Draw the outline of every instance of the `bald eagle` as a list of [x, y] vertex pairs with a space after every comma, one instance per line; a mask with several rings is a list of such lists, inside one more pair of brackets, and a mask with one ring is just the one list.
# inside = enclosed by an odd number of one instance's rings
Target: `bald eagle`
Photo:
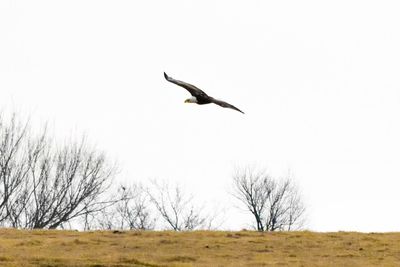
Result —
[[227, 108], [233, 109], [240, 112], [244, 114], [241, 110], [230, 104], [226, 102], [219, 100], [207, 95], [205, 92], [195, 86], [185, 82], [178, 80], [174, 79], [170, 77], [164, 72], [164, 76], [166, 80], [177, 85], [182, 87], [186, 89], [193, 96], [190, 98], [185, 100], [185, 103], [195, 103], [200, 105], [212, 103], [216, 104], [222, 107]]

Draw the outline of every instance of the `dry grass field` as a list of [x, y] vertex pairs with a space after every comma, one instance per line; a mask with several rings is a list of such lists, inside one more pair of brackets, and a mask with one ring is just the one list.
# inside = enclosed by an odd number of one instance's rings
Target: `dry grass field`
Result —
[[143, 232], [129, 231], [125, 232], [99, 231], [88, 232], [45, 230], [28, 231], [24, 230], [0, 229], [0, 266], [149, 266], [285, 266], [400, 266], [400, 233], [370, 233], [366, 234], [351, 232], [325, 233], [303, 232], [287, 232], [261, 233], [249, 231], [232, 232], [212, 231], [178, 232], [163, 231], [157, 232]]

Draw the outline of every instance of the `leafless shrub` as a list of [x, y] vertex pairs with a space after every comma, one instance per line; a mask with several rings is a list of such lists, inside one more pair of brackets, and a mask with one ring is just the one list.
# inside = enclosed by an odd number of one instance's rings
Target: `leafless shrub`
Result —
[[298, 189], [289, 177], [281, 182], [278, 182], [263, 171], [259, 171], [249, 168], [245, 168], [237, 171], [233, 176], [234, 192], [234, 196], [245, 205], [246, 209], [252, 214], [255, 220], [255, 228], [259, 231], [291, 230], [300, 228], [302, 226], [305, 209], [298, 192]]
[[147, 230], [154, 229], [155, 225], [155, 220], [152, 215], [150, 209], [151, 204], [148, 195], [142, 186], [137, 184], [135, 184], [129, 187], [127, 186], [122, 186], [121, 189], [123, 195], [122, 199], [116, 206], [117, 213], [120, 214], [121, 220], [121, 229], [127, 228], [131, 230]]
[[104, 229], [109, 230], [113, 229], [128, 230], [152, 230], [155, 226], [155, 218], [154, 218], [150, 208], [151, 204], [147, 193], [141, 185], [137, 184], [132, 184], [131, 186], [121, 185], [118, 190], [117, 194], [119, 200], [112, 206], [99, 212], [100, 213], [91, 214], [92, 220], [91, 224], [86, 223], [85, 229], [88, 230], [88, 227], [96, 229]]
[[155, 181], [152, 181], [152, 186], [148, 189], [148, 193], [152, 202], [166, 224], [167, 227], [175, 231], [202, 229], [206, 228], [211, 222], [210, 217], [202, 215], [202, 208], [196, 207], [193, 200], [193, 196], [188, 195], [178, 186], [172, 187], [167, 183], [160, 184]]

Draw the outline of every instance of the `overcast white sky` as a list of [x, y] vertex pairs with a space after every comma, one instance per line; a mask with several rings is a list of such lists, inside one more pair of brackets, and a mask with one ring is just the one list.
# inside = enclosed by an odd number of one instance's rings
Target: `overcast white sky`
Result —
[[[308, 210], [308, 228], [317, 231], [399, 231], [400, 227], [400, 119], [400, 1], [394, 1], [154, 1], [89, 1], [85, 0], [55, 1], [31, 1], [1, 0], [0, 6], [0, 103], [2, 110], [16, 110], [38, 121], [51, 121], [58, 136], [69, 136], [71, 132], [86, 133], [91, 141], [119, 161], [122, 172], [120, 179], [128, 181], [144, 181], [150, 178], [159, 178], [181, 183], [200, 200], [216, 202], [229, 207], [226, 227], [240, 229], [250, 221], [234, 208], [228, 191], [235, 165], [257, 164], [268, 168], [273, 175], [282, 176], [290, 170], [302, 191]], [[200, 106], [182, 103], [189, 95], [185, 90], [163, 80], [163, 70], [175, 78], [195, 84], [212, 96], [226, 100], [244, 111], [246, 115], [213, 105]]]

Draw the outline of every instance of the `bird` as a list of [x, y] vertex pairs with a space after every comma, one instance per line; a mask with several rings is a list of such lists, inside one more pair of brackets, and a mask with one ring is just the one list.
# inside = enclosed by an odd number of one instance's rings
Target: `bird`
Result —
[[192, 97], [185, 100], [184, 102], [187, 103], [195, 103], [201, 105], [213, 103], [220, 106], [225, 108], [229, 108], [235, 110], [244, 114], [245, 113], [236, 107], [224, 101], [216, 99], [206, 94], [205, 92], [193, 85], [179, 80], [177, 80], [169, 76], [164, 72], [164, 76], [167, 81], [168, 81], [184, 88], [192, 95]]

